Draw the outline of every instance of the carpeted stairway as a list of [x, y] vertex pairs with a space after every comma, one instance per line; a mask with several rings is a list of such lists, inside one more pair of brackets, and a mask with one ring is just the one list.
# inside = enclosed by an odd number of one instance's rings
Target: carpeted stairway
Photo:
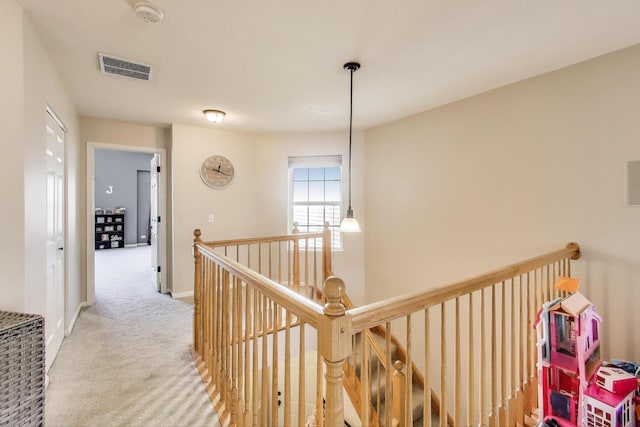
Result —
[[50, 380], [46, 395], [46, 425], [51, 427], [98, 426], [219, 426], [217, 417], [189, 353], [188, 347], [192, 340], [193, 305], [155, 292], [150, 281], [150, 247], [138, 247], [96, 251], [96, 304], [82, 311], [72, 335], [66, 338], [55, 362], [49, 372]]
[[[378, 370], [378, 358], [376, 353], [372, 351], [370, 363], [371, 369], [371, 377], [370, 382], [372, 391], [371, 396], [371, 401], [374, 408], [377, 404], [378, 392], [380, 393], [380, 400], [381, 410], [378, 415], [381, 425], [384, 425], [386, 405], [385, 404], [385, 383], [386, 375], [384, 369], [381, 364]], [[412, 388], [412, 397], [413, 425], [417, 427], [423, 425], [424, 390], [419, 386], [413, 383]], [[356, 340], [356, 354], [355, 359], [361, 362], [361, 351], [362, 347], [360, 344], [361, 335], [359, 334]], [[381, 348], [386, 348], [385, 338], [374, 333], [373, 336]], [[397, 360], [397, 346], [391, 342], [391, 360]], [[360, 378], [360, 363], [356, 363], [356, 375]], [[433, 425], [437, 425], [439, 419], [435, 414], [432, 418]], [[378, 383], [380, 388], [378, 389]]]

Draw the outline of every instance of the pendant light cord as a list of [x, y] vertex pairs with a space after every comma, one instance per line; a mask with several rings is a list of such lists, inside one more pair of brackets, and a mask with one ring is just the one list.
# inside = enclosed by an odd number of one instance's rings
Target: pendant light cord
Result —
[[351, 200], [351, 168], [352, 146], [352, 127], [353, 105], [353, 74], [355, 70], [352, 67], [350, 70], [350, 113], [349, 136], [349, 204], [348, 211], [350, 212], [352, 211]]

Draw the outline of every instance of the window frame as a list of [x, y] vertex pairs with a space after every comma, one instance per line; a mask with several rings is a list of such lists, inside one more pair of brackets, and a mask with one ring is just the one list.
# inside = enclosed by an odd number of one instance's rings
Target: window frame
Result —
[[[342, 212], [344, 203], [343, 180], [342, 155], [331, 155], [313, 156], [290, 156], [288, 159], [288, 186], [287, 219], [289, 231], [293, 229], [294, 215], [294, 206], [337, 206], [338, 212]], [[319, 201], [293, 202], [293, 194], [294, 188], [293, 173], [294, 169], [333, 168], [335, 167], [339, 168], [339, 200], [336, 202]], [[342, 235], [339, 228], [342, 216], [341, 213], [337, 224], [330, 227], [332, 232], [331, 247], [332, 251], [343, 251], [343, 242]], [[315, 246], [307, 250], [314, 251], [322, 251], [322, 246]], [[321, 182], [328, 182], [324, 178]], [[301, 248], [303, 251], [307, 248]]]

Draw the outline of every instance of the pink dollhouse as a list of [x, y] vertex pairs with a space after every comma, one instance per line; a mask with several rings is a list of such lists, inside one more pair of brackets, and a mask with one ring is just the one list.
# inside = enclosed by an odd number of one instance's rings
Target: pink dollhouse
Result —
[[540, 311], [535, 325], [538, 342], [538, 391], [539, 413], [544, 422], [563, 427], [635, 427], [635, 400], [634, 396], [636, 381], [635, 377], [619, 369], [601, 366], [600, 343], [600, 327], [601, 319], [596, 312], [593, 304], [584, 296], [578, 292], [579, 280], [570, 278], [559, 277], [555, 287], [570, 293], [566, 296], [544, 304]]

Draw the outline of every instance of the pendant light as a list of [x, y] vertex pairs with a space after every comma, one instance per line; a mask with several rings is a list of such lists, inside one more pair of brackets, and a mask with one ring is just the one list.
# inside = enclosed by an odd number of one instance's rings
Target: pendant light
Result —
[[360, 64], [355, 62], [349, 62], [344, 64], [343, 68], [350, 73], [350, 110], [349, 133], [349, 164], [348, 168], [349, 172], [349, 202], [346, 216], [342, 221], [340, 225], [340, 232], [360, 232], [361, 230], [359, 225], [353, 214], [353, 210], [351, 204], [351, 167], [352, 145], [352, 130], [353, 108], [353, 74], [360, 68]]

